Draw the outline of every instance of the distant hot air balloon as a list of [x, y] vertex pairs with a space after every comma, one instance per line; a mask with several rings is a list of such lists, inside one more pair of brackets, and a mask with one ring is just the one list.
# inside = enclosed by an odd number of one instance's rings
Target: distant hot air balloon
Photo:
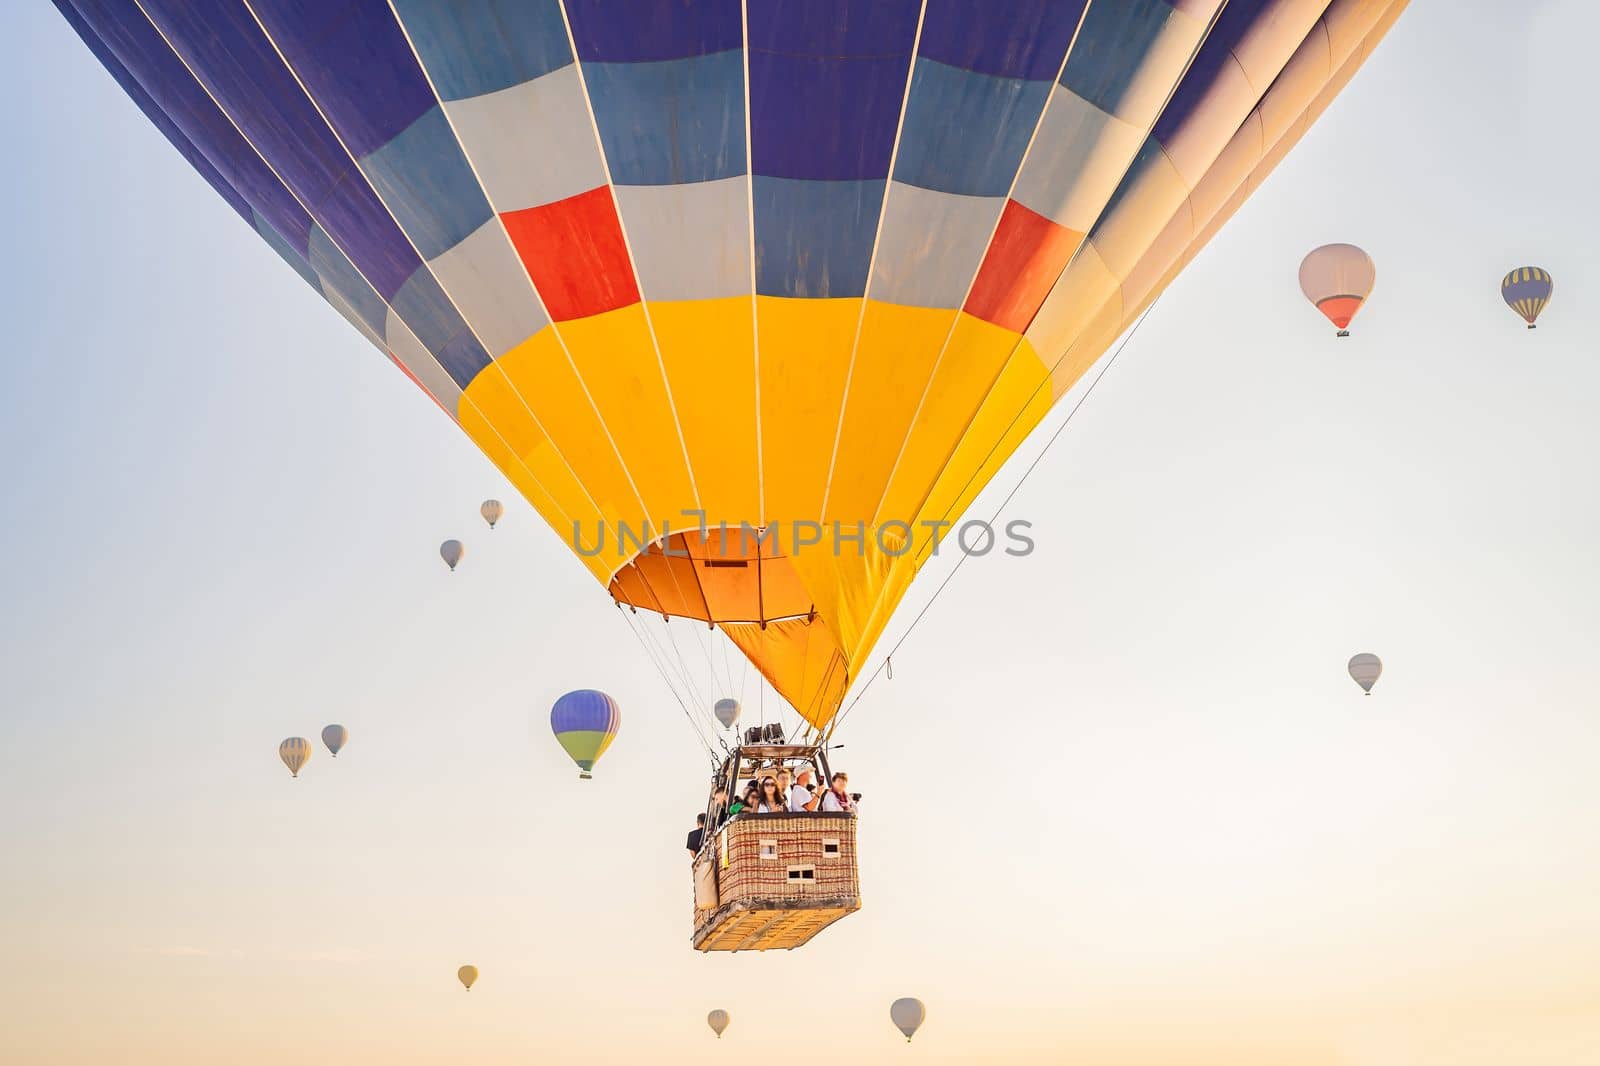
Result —
[[479, 975], [477, 967], [470, 965], [463, 965], [458, 970], [458, 979], [469, 992]]
[[300, 737], [291, 737], [283, 741], [279, 747], [280, 758], [291, 771], [292, 776], [297, 778], [299, 769], [303, 767], [311, 755], [312, 749], [311, 743], [307, 739]]
[[728, 1026], [730, 1019], [728, 1012], [721, 1009], [711, 1010], [707, 1016], [707, 1023], [719, 1039]]
[[591, 779], [594, 765], [609, 747], [620, 728], [620, 710], [616, 701], [601, 691], [584, 689], [570, 692], [560, 697], [552, 708], [550, 718], [552, 730], [562, 746], [579, 767], [581, 779]]
[[724, 698], [718, 700], [714, 705], [714, 714], [717, 719], [724, 729], [732, 729], [739, 719], [741, 712], [741, 706], [738, 700], [730, 698]]
[[1339, 337], [1349, 336], [1348, 325], [1372, 290], [1375, 280], [1375, 266], [1366, 252], [1352, 244], [1325, 244], [1306, 255], [1299, 269], [1299, 282], [1304, 294], [1337, 328]]
[[1526, 321], [1528, 329], [1534, 329], [1536, 320], [1548, 302], [1553, 292], [1553, 279], [1548, 272], [1539, 267], [1526, 266], [1513, 269], [1502, 281], [1502, 296], [1506, 304]]
[[1368, 696], [1380, 676], [1383, 668], [1379, 657], [1370, 653], [1360, 653], [1350, 659], [1348, 665], [1349, 674], [1363, 689]]
[[348, 740], [349, 732], [343, 725], [331, 724], [324, 727], [321, 733], [321, 737], [332, 756], [336, 757], [339, 752]]
[[480, 513], [492, 530], [504, 513], [504, 507], [502, 503], [495, 499], [484, 500], [480, 507]]
[[925, 1019], [925, 1008], [922, 1002], [915, 998], [907, 997], [894, 1000], [890, 1010], [891, 1020], [904, 1035], [909, 1043]]
[[464, 547], [460, 541], [452, 539], [442, 543], [439, 550], [439, 554], [453, 572], [464, 555]]

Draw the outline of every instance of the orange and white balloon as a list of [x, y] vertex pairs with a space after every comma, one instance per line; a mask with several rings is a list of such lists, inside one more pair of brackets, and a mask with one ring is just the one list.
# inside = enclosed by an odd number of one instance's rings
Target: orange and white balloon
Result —
[[1299, 270], [1299, 284], [1306, 298], [1334, 324], [1341, 338], [1349, 335], [1348, 325], [1370, 295], [1375, 284], [1375, 266], [1370, 256], [1359, 247], [1349, 244], [1338, 243], [1317, 247], [1304, 258]]

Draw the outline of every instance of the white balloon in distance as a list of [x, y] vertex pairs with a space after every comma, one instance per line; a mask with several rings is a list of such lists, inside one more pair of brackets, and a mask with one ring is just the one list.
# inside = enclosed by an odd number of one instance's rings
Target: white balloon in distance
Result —
[[440, 547], [439, 554], [453, 572], [464, 555], [464, 547], [460, 541], [453, 539], [443, 541]]
[[1382, 674], [1382, 663], [1377, 655], [1370, 653], [1360, 653], [1350, 659], [1348, 665], [1349, 675], [1363, 688], [1365, 695], [1370, 695], [1372, 688]]
[[491, 529], [493, 529], [504, 513], [504, 506], [498, 499], [484, 500], [480, 507], [480, 513]]
[[724, 698], [718, 700], [714, 705], [714, 714], [724, 729], [732, 729], [739, 719], [741, 712], [741, 706], [738, 700], [730, 698]]
[[334, 758], [347, 742], [349, 735], [348, 730], [344, 726], [337, 724], [330, 724], [321, 730], [321, 739]]
[[719, 1039], [728, 1026], [730, 1021], [728, 1011], [717, 1009], [707, 1013], [707, 1023]]
[[890, 1011], [891, 1020], [904, 1035], [909, 1043], [925, 1019], [926, 1013], [925, 1008], [920, 1000], [910, 997], [905, 997], [893, 1001]]

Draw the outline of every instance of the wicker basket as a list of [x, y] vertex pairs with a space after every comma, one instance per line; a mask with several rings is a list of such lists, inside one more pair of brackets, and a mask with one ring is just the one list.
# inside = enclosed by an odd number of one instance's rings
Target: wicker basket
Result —
[[[740, 814], [723, 826], [696, 861], [697, 900], [693, 945], [701, 951], [790, 949], [808, 941], [821, 930], [860, 907], [854, 813], [799, 813], [795, 814]], [[715, 876], [715, 907], [710, 907], [709, 873]]]

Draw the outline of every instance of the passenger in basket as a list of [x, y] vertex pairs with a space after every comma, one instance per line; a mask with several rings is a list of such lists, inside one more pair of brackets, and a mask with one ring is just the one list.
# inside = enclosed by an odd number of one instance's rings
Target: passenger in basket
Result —
[[688, 834], [687, 845], [691, 860], [697, 855], [701, 847], [704, 836], [706, 815], [702, 813], [696, 817], [697, 828]]
[[776, 779], [772, 777], [764, 777], [761, 781], [760, 791], [757, 809], [759, 813], [784, 813], [787, 809], [787, 799], [779, 787]]
[[831, 788], [823, 794], [821, 810], [825, 812], [853, 812], [857, 809], [855, 799], [848, 792], [848, 775], [839, 771], [833, 775]]
[[822, 793], [812, 789], [813, 771], [808, 767], [802, 767], [797, 771], [795, 784], [788, 794], [788, 809], [793, 813], [815, 812], [822, 800]]
[[733, 802], [729, 810], [730, 816], [746, 812], [754, 811], [758, 798], [756, 782], [750, 781], [747, 785], [741, 797]]
[[730, 815], [727, 790], [725, 786], [719, 785], [713, 791], [711, 809], [716, 828], [720, 828], [727, 820]]
[[792, 782], [792, 771], [787, 767], [783, 767], [778, 770], [777, 779], [780, 794], [786, 797], [790, 794]]

